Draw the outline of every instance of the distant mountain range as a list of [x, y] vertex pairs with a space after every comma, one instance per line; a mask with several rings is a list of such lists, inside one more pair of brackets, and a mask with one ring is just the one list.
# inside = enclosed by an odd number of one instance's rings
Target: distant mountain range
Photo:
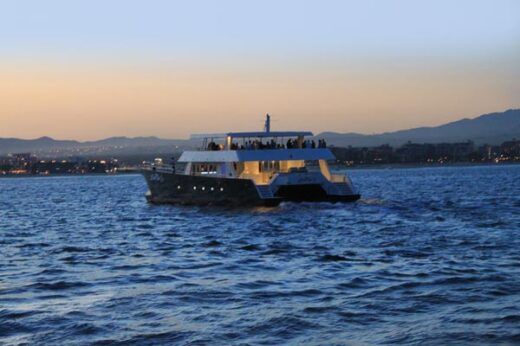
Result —
[[471, 119], [464, 119], [434, 127], [422, 127], [378, 134], [368, 135], [353, 133], [324, 132], [315, 137], [325, 138], [328, 143], [337, 146], [369, 147], [387, 144], [394, 146], [399, 146], [409, 141], [417, 143], [440, 143], [461, 142], [469, 140], [473, 141], [477, 144], [488, 144], [495, 145], [514, 138], [520, 139], [520, 109], [511, 109], [504, 112], [487, 114]]
[[[316, 138], [325, 138], [329, 145], [342, 146], [376, 146], [386, 144], [397, 146], [401, 145], [409, 141], [419, 143], [459, 142], [471, 140], [478, 144], [490, 144], [495, 145], [514, 138], [520, 139], [520, 109], [512, 109], [504, 112], [487, 114], [471, 119], [464, 119], [434, 127], [422, 127], [405, 130], [370, 135], [351, 133], [324, 132], [317, 135]], [[82, 142], [71, 140], [56, 140], [49, 137], [42, 137], [36, 139], [0, 138], [0, 154], [20, 152], [31, 152], [43, 154], [84, 155], [104, 154], [108, 155], [138, 153], [169, 153], [174, 147], [180, 149], [193, 147], [197, 145], [197, 141], [189, 140], [162, 139], [155, 137], [113, 137], [101, 140]]]
[[43, 137], [35, 139], [0, 138], [0, 154], [30, 152], [43, 154], [84, 155], [106, 154], [105, 155], [138, 153], [147, 152], [171, 152], [174, 147], [185, 148], [195, 145], [192, 140], [176, 140], [162, 139], [152, 136], [150, 137], [112, 137], [95, 141], [87, 141], [83, 142], [72, 140], [56, 140], [49, 137]]

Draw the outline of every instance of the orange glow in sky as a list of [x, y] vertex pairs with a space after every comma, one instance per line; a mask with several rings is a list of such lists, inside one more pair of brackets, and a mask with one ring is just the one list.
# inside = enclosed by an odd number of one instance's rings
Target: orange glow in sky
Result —
[[365, 2], [329, 0], [325, 2], [289, 1], [281, 3], [273, 1], [252, 2], [248, 5], [238, 1], [204, 2], [206, 6], [189, 5], [185, 2], [158, 1], [148, 7], [139, 2], [109, 2], [93, 1], [81, 3], [54, 0], [44, 3], [28, 1], [26, 5], [6, 4], [0, 14], [0, 55], [0, 137], [32, 138], [46, 136], [62, 139], [92, 140], [112, 136], [156, 136], [166, 138], [187, 138], [190, 133], [251, 130], [261, 129], [264, 113], [273, 115], [273, 129], [373, 133], [440, 124], [462, 118], [520, 107], [520, 3], [516, 1], [425, 1]]

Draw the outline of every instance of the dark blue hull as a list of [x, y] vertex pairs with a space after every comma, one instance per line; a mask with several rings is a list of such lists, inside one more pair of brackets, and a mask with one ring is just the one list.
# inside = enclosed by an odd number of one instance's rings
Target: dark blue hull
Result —
[[142, 172], [148, 184], [150, 192], [147, 196], [148, 201], [152, 203], [163, 203], [187, 205], [210, 205], [233, 206], [275, 206], [284, 201], [302, 202], [306, 201], [313, 202], [349, 202], [357, 200], [361, 197], [357, 194], [343, 196], [337, 195], [329, 195], [318, 185], [299, 185], [281, 186], [272, 198], [261, 198], [259, 193], [253, 181], [246, 179], [235, 179], [215, 177], [194, 176], [150, 170], [143, 170]]

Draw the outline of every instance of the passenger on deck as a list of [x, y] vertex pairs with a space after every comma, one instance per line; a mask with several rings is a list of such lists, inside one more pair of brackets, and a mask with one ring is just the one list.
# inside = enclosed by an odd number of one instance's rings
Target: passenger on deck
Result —
[[222, 145], [220, 144], [214, 143], [216, 142], [212, 142], [210, 143], [211, 147], [210, 150], [214, 151], [218, 151], [222, 150]]
[[326, 143], [324, 139], [320, 139], [318, 145], [319, 148], [326, 148]]
[[214, 142], [212, 141], [208, 143], [207, 149], [211, 151], [215, 151], [220, 149], [219, 148], [217, 144]]

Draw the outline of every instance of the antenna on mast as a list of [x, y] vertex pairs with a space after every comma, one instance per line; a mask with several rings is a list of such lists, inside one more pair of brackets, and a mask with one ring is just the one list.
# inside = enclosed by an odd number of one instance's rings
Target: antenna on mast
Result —
[[270, 132], [270, 115], [268, 114], [266, 114], [266, 118], [264, 127], [264, 131], [266, 132]]

